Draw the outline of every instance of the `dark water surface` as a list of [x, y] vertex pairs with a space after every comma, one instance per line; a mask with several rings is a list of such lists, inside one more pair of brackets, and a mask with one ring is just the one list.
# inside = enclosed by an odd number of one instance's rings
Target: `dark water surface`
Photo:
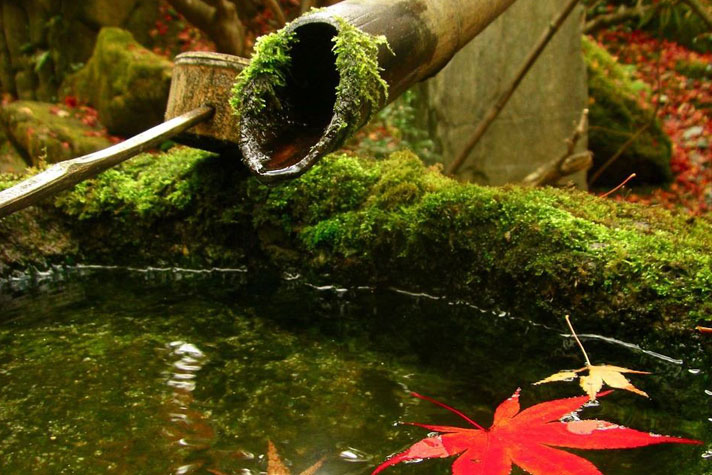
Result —
[[[583, 358], [562, 324], [553, 328], [532, 324], [523, 316], [478, 310], [475, 306], [392, 290], [317, 288], [297, 279], [253, 283], [244, 272], [191, 273], [187, 271], [98, 271], [21, 290], [16, 285], [0, 287], [0, 474], [55, 473], [105, 473], [166, 474], [170, 473], [257, 474], [266, 471], [266, 442], [271, 439], [296, 475], [324, 456], [323, 474], [367, 474], [388, 455], [427, 435], [425, 429], [397, 424], [398, 420], [462, 426], [464, 422], [442, 409], [409, 396], [410, 391], [427, 394], [460, 409], [487, 428], [495, 407], [521, 386], [523, 407], [581, 392], [574, 382], [532, 386], [533, 382], [562, 369], [583, 367]], [[624, 451], [578, 451], [607, 474], [712, 474], [712, 380], [691, 348], [652, 352], [596, 335], [582, 338], [594, 363], [607, 363], [654, 372], [651, 376], [632, 375], [633, 383], [653, 396], [649, 400], [620, 390], [580, 414], [586, 418], [601, 418], [637, 429], [704, 440], [703, 446], [667, 445]], [[390, 468], [385, 474], [448, 474], [451, 460], [436, 460]]]

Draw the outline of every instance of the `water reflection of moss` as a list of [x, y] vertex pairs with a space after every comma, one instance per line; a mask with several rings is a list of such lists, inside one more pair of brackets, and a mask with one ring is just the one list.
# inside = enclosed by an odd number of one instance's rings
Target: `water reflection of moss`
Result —
[[[333, 460], [340, 451], [352, 446], [380, 459], [425, 434], [420, 428], [393, 425], [398, 420], [460, 425], [463, 421], [442, 409], [407, 396], [409, 390], [423, 391], [461, 409], [488, 426], [495, 405], [521, 384], [524, 407], [580, 391], [574, 386], [531, 387], [527, 384], [549, 373], [572, 355], [574, 367], [580, 358], [576, 348], [568, 348], [557, 333], [516, 319], [500, 318], [462, 305], [383, 292], [321, 293], [295, 282], [276, 289], [232, 282], [225, 290], [214, 280], [197, 284], [179, 280], [171, 286], [159, 286], [113, 274], [115, 281], [101, 275], [89, 281], [79, 302], [41, 295], [34, 299], [46, 307], [43, 312], [27, 312], [28, 318], [0, 327], [0, 472], [26, 473], [38, 467], [52, 473], [62, 466], [78, 473], [128, 472], [167, 473], [189, 462], [205, 462], [205, 467], [233, 474], [246, 467], [259, 471], [259, 462], [240, 459], [241, 451], [263, 454], [267, 438], [279, 442], [281, 455], [303, 467], [325, 454], [336, 467], [329, 473], [352, 473]], [[587, 408], [586, 417], [600, 417], [633, 427], [665, 433], [704, 437], [705, 381], [684, 372], [665, 380], [648, 357], [645, 367], [657, 373], [640, 382], [655, 398], [651, 400], [616, 393], [606, 397], [600, 408]], [[187, 401], [190, 422], [178, 436], [195, 435], [190, 426], [197, 421], [211, 427], [207, 448], [176, 448], [176, 430], [169, 422], [171, 412], [180, 412], [166, 383], [177, 358], [167, 343], [177, 340], [190, 342], [206, 353], [196, 377], [197, 389]], [[601, 456], [601, 463], [619, 467], [621, 458], [636, 468], [676, 467], [677, 473], [700, 473], [690, 448], [659, 448], [647, 458], [638, 452]], [[589, 351], [629, 366], [643, 354], [590, 341]], [[450, 473], [449, 463], [414, 468], [414, 473]], [[682, 468], [675, 454], [689, 457]]]
[[6, 272], [30, 262], [18, 256], [43, 256], [48, 260], [135, 264], [176, 264], [198, 266], [270, 265], [321, 275], [347, 283], [381, 283], [433, 290], [495, 306], [500, 302], [558, 321], [564, 313], [573, 313], [582, 330], [612, 328], [616, 334], [648, 333], [656, 329], [685, 334], [698, 322], [711, 320], [712, 306], [707, 297], [712, 289], [712, 231], [706, 219], [689, 220], [664, 211], [600, 199], [582, 192], [512, 187], [490, 188], [458, 183], [425, 166], [413, 155], [402, 151], [381, 162], [334, 154], [299, 179], [270, 188], [247, 176], [239, 164], [202, 152], [181, 148], [162, 155], [141, 157], [56, 199], [52, 223], [61, 223], [59, 236], [73, 245], [43, 252], [41, 230], [34, 239], [18, 242], [14, 232], [34, 219], [32, 214], [0, 221], [0, 237], [8, 238], [2, 252]]

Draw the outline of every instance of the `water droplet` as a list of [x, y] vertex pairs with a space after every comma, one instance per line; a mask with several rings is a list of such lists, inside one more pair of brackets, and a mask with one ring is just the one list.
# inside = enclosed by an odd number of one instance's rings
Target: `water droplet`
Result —
[[190, 382], [180, 381], [169, 380], [167, 383], [168, 385], [177, 389], [186, 391], [191, 392], [195, 389], [196, 385], [194, 382]]
[[688, 369], [688, 371], [690, 374], [697, 375], [703, 372], [699, 369]]
[[712, 451], [705, 451], [707, 452], [703, 453], [701, 457], [704, 459], [708, 459], [712, 458]]
[[712, 391], [710, 390], [705, 390], [705, 394], [709, 396], [712, 396]]
[[202, 367], [198, 365], [194, 365], [186, 364], [181, 361], [177, 361], [179, 362], [174, 363], [174, 367], [182, 371], [191, 372], [195, 371], [199, 371]]
[[173, 380], [174, 379], [183, 380], [188, 380], [193, 379], [197, 376], [196, 375], [192, 373], [176, 373], [172, 375]]
[[202, 351], [192, 344], [188, 343], [182, 343], [174, 352], [178, 355], [186, 355], [190, 356], [194, 358], [203, 358], [204, 356]]
[[363, 452], [353, 448], [349, 447], [348, 449], [341, 452], [339, 456], [343, 461], [357, 463], [361, 462], [365, 462], [368, 460], [368, 456]]
[[578, 413], [577, 412], [573, 412], [573, 413], [568, 414], [561, 418], [560, 421], [564, 423], [574, 422], [576, 421], [580, 421], [580, 418]]
[[175, 473], [177, 475], [184, 475], [193, 472], [201, 466], [203, 464], [187, 464], [176, 468]]

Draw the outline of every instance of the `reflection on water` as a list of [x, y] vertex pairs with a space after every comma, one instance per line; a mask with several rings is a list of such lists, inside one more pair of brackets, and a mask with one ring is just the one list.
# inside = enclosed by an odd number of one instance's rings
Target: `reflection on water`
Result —
[[[301, 469], [326, 456], [324, 474], [368, 474], [383, 458], [424, 436], [422, 429], [396, 424], [402, 420], [457, 425], [461, 422], [447, 412], [409, 397], [410, 390], [427, 394], [463, 410], [484, 426], [490, 426], [493, 408], [520, 386], [523, 406], [578, 393], [576, 384], [529, 385], [558, 369], [582, 367], [577, 347], [554, 320], [548, 327], [504, 311], [488, 312], [473, 305], [430, 295], [368, 288], [346, 289], [335, 286], [311, 286], [298, 279], [250, 282], [244, 272], [186, 273], [169, 269], [114, 271], [90, 277], [73, 276], [3, 293], [0, 299], [0, 473], [96, 473], [257, 474], [265, 471], [267, 440], [273, 441], [287, 464]], [[684, 356], [664, 348], [646, 348], [608, 336], [588, 335], [586, 346], [594, 361], [650, 370], [654, 375], [637, 377], [633, 383], [653, 396], [649, 400], [617, 392], [582, 413], [585, 418], [600, 418], [643, 430], [702, 439], [708, 443], [702, 447], [651, 447], [632, 451], [577, 452], [594, 462], [604, 473], [699, 474], [712, 470], [710, 457], [712, 384], [704, 357], [692, 350]], [[392, 474], [449, 474], [448, 460], [389, 468]]]

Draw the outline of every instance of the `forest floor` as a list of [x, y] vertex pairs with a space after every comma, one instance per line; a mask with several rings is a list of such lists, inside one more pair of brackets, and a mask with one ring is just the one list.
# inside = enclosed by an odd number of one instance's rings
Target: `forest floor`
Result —
[[632, 192], [618, 194], [617, 199], [664, 207], [670, 209], [682, 209], [693, 215], [702, 215], [712, 210], [712, 107], [712, 54], [700, 54], [672, 41], [658, 39], [644, 32], [619, 30], [602, 31], [596, 39], [601, 43], [624, 64], [634, 65], [637, 77], [651, 86], [651, 92], [641, 91], [640, 102], [652, 105], [665, 131], [670, 137], [673, 145], [671, 163], [674, 180], [670, 187], [653, 189], [646, 193]]

